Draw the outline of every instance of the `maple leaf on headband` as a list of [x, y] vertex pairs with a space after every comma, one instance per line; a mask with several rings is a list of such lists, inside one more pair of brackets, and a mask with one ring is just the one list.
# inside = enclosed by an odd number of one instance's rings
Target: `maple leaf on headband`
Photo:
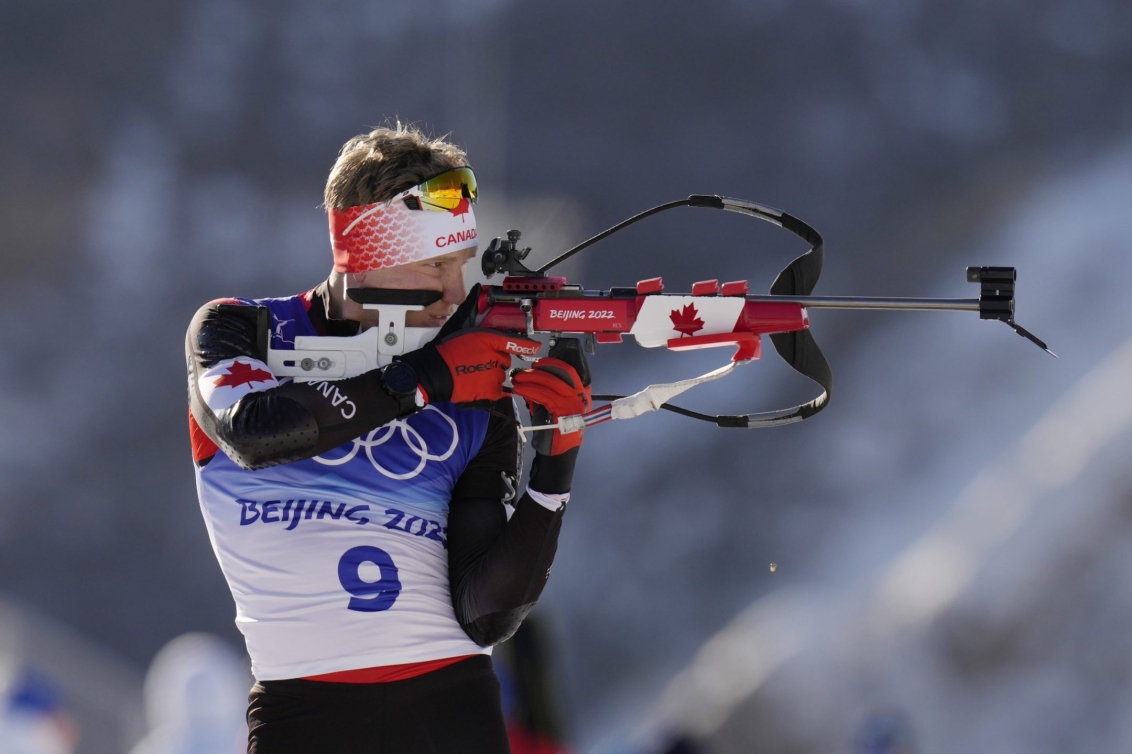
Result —
[[670, 316], [674, 329], [681, 333], [681, 336], [688, 335], [690, 336], [704, 327], [704, 321], [698, 317], [698, 312], [693, 304], [689, 303], [684, 306], [682, 310], [672, 310]]
[[274, 380], [274, 376], [269, 372], [243, 362], [235, 361], [228, 369], [227, 373], [219, 377], [215, 383], [215, 387], [229, 386], [234, 387], [253, 382], [268, 382]]
[[447, 211], [454, 216], [460, 216], [462, 221], [464, 221], [464, 216], [470, 211], [470, 201], [466, 198], [461, 198], [457, 206]]

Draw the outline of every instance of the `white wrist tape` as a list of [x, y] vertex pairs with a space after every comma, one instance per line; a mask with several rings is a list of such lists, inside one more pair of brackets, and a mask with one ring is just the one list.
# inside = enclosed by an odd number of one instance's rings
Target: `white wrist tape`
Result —
[[553, 511], [557, 511], [565, 507], [570, 497], [570, 493], [553, 494], [538, 492], [528, 487], [527, 492], [534, 501], [546, 509]]

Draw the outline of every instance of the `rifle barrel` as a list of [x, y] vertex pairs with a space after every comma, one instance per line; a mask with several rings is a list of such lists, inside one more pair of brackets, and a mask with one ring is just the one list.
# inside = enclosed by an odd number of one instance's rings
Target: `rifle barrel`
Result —
[[979, 311], [979, 299], [911, 298], [833, 296], [829, 297], [761, 295], [747, 294], [746, 301], [797, 303], [809, 308], [861, 309]]

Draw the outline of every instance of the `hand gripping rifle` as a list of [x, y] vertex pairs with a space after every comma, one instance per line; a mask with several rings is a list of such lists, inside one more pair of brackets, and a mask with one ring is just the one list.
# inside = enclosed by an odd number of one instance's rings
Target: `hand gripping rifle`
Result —
[[[477, 304], [476, 326], [529, 335], [550, 334], [552, 349], [571, 345], [565, 334], [581, 334], [590, 354], [597, 343], [621, 343], [625, 334], [633, 336], [639, 345], [680, 351], [729, 346], [736, 348], [729, 364], [697, 378], [650, 386], [630, 396], [594, 395], [594, 400], [611, 401], [583, 415], [563, 417], [556, 425], [524, 428], [528, 431], [556, 428], [566, 433], [613, 419], [628, 419], [660, 408], [725, 427], [759, 428], [789, 424], [809, 418], [828, 405], [833, 374], [809, 330], [807, 308], [973, 311], [982, 319], [999, 320], [1050, 354], [1047, 345], [1014, 321], [1014, 267], [967, 267], [967, 281], [981, 285], [980, 297], [968, 299], [812, 296], [824, 262], [823, 237], [810, 225], [784, 212], [751, 202], [710, 195], [694, 195], [644, 211], [585, 241], [533, 271], [523, 264], [531, 249], [518, 247], [522, 234], [516, 230], [492, 241], [481, 257], [485, 276], [504, 274], [502, 284], [482, 287]], [[568, 258], [632, 224], [660, 212], [683, 206], [720, 209], [750, 216], [784, 228], [806, 241], [812, 247], [780, 272], [767, 295], [751, 294], [746, 280], [721, 284], [716, 279], [695, 283], [690, 294], [665, 293], [661, 277], [640, 281], [634, 287], [588, 290], [547, 272]], [[382, 309], [382, 326], [352, 338], [297, 338], [294, 351], [272, 351], [269, 363], [277, 376], [325, 380], [353, 376], [416, 346], [403, 324], [405, 310], [422, 308], [440, 299], [438, 292], [351, 288], [346, 293], [365, 307]], [[776, 350], [792, 368], [821, 386], [822, 394], [807, 403], [777, 411], [734, 415], [708, 415], [667, 403], [670, 399], [695, 386], [724, 377], [739, 366], [760, 358], [762, 335], [768, 335]], [[346, 346], [346, 341], [357, 341], [358, 350]]]

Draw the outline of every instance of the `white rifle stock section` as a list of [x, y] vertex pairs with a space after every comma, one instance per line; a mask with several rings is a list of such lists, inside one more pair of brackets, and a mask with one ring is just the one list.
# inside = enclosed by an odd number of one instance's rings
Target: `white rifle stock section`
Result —
[[405, 327], [406, 312], [423, 310], [424, 304], [361, 303], [362, 308], [369, 310], [380, 310], [380, 324], [354, 336], [339, 337], [319, 336], [295, 336], [294, 349], [268, 349], [268, 367], [276, 378], [290, 377], [298, 381], [336, 380], [350, 378], [389, 364], [395, 356], [420, 348], [438, 334], [439, 328]]
[[418, 349], [435, 337], [440, 328], [403, 328], [399, 343], [403, 345], [393, 355], [383, 352], [384, 338], [379, 328], [373, 327], [355, 336], [343, 337], [315, 336], [296, 336], [294, 350], [268, 349], [268, 366], [275, 377], [291, 377], [298, 381], [314, 381], [346, 379], [389, 364], [394, 355]]

